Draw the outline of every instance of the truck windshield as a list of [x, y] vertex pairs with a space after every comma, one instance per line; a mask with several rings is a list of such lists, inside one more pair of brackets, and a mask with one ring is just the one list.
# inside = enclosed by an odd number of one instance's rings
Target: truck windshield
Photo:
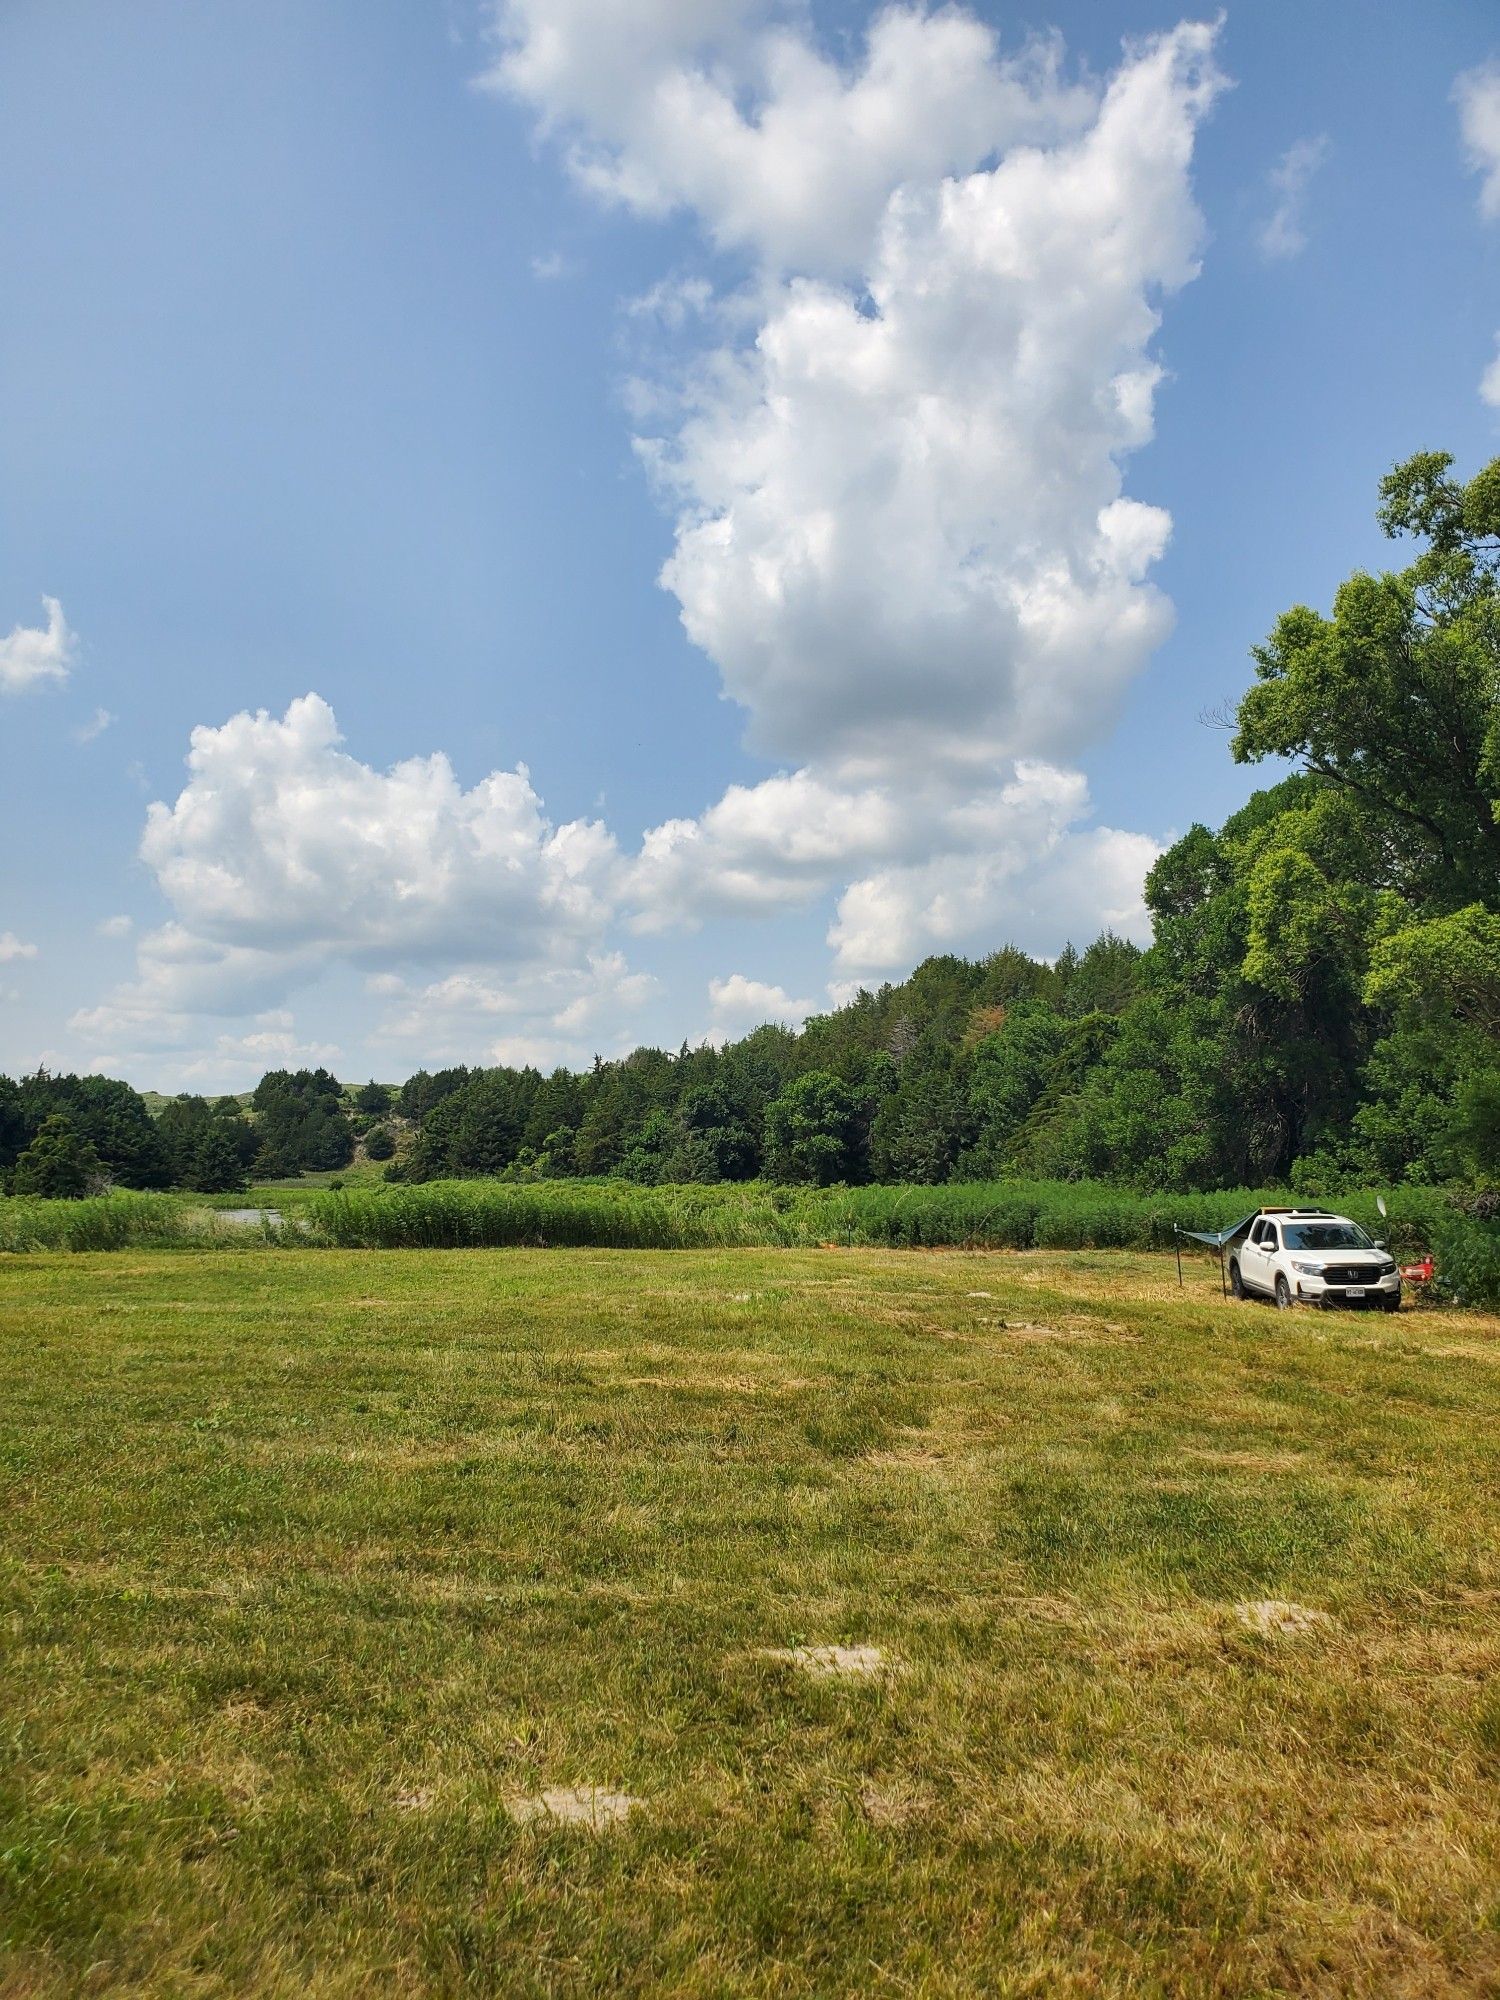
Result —
[[1374, 1248], [1372, 1240], [1359, 1225], [1350, 1222], [1284, 1224], [1285, 1241], [1288, 1249], [1306, 1251], [1324, 1251]]

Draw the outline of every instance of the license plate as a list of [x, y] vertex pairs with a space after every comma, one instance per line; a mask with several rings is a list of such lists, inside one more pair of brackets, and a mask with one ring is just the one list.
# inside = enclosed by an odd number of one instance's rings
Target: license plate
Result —
[[1347, 1291], [1347, 1296], [1351, 1298], [1363, 1298], [1366, 1294], [1366, 1288], [1362, 1287], [1352, 1287]]

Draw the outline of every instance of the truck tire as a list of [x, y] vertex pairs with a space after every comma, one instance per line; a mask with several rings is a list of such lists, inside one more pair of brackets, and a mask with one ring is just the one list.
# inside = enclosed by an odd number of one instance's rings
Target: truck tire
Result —
[[1232, 1297], [1239, 1301], [1245, 1301], [1246, 1295], [1238, 1260], [1231, 1260], [1229, 1267], [1229, 1286]]
[[1289, 1310], [1294, 1303], [1288, 1282], [1284, 1274], [1278, 1273], [1275, 1282], [1275, 1303], [1279, 1310]]

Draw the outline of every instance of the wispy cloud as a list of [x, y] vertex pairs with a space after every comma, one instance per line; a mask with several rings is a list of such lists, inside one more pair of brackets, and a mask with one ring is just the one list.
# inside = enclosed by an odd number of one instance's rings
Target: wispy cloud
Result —
[[1478, 209], [1485, 220], [1500, 220], [1500, 61], [1494, 61], [1458, 76], [1451, 95], [1458, 108], [1461, 135], [1468, 164], [1481, 178]]
[[21, 960], [35, 960], [39, 955], [39, 947], [34, 943], [23, 941], [9, 930], [0, 933], [0, 963], [7, 963]]
[[95, 709], [93, 714], [89, 720], [75, 729], [74, 734], [75, 741], [82, 745], [97, 739], [118, 719], [112, 712], [101, 706]]
[[1273, 209], [1258, 233], [1257, 243], [1263, 257], [1272, 261], [1286, 261], [1299, 255], [1307, 246], [1305, 215], [1307, 190], [1329, 151], [1326, 134], [1298, 140], [1286, 150], [1267, 176], [1268, 185], [1275, 199]]
[[[1492, 62], [1458, 76], [1451, 95], [1458, 108], [1461, 136], [1468, 165], [1480, 176], [1479, 214], [1486, 221], [1500, 220], [1500, 62]], [[1482, 402], [1500, 411], [1500, 335], [1497, 335], [1497, 354], [1480, 376], [1478, 390]]]
[[576, 263], [558, 249], [532, 257], [531, 267], [534, 277], [541, 282], [556, 282], [575, 275], [578, 268]]

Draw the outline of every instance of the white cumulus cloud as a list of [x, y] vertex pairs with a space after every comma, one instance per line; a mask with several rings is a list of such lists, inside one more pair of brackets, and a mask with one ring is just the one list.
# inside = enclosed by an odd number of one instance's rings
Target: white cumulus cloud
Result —
[[[637, 445], [675, 521], [675, 546], [661, 578], [745, 719], [748, 744], [789, 768], [649, 831], [623, 890], [637, 929], [804, 906], [843, 882], [854, 901], [891, 909], [899, 872], [973, 851], [967, 826], [995, 808], [1003, 843], [984, 879], [1019, 885], [1065, 836], [1014, 807], [1017, 795], [1107, 731], [1131, 680], [1171, 627], [1171, 607], [1149, 579], [1172, 530], [1166, 511], [1123, 490], [1125, 460], [1152, 436], [1161, 300], [1195, 276], [1203, 229], [1189, 183], [1195, 132], [1220, 88], [1211, 26], [1190, 23], [1133, 47], [1105, 83], [1070, 81], [1055, 40], [1004, 53], [992, 30], [963, 10], [896, 7], [877, 16], [857, 57], [841, 63], [816, 47], [807, 28], [756, 4], [645, 4], [626, 13], [602, 0], [510, 0], [496, 11], [502, 51], [488, 81], [532, 104], [587, 187], [647, 214], [688, 210], [715, 246], [739, 252], [743, 270], [729, 293], [680, 275], [635, 304], [703, 337], [696, 359], [636, 394], [657, 423]], [[847, 905], [830, 935], [843, 960], [874, 928]], [[1069, 826], [1087, 807], [1077, 778]]]
[[331, 707], [314, 694], [292, 701], [284, 716], [244, 713], [192, 732], [188, 782], [174, 802], [151, 805], [140, 849], [173, 911], [172, 919], [140, 939], [135, 977], [71, 1023], [78, 1033], [120, 1047], [180, 1046], [192, 1040], [203, 1018], [275, 1009], [289, 991], [344, 963], [385, 977], [393, 998], [407, 994], [405, 967], [484, 966], [514, 982], [565, 981], [560, 999], [545, 990], [537, 1004], [554, 1016], [577, 998], [576, 983], [611, 912], [619, 863], [613, 838], [597, 822], [550, 823], [523, 769], [493, 773], [466, 790], [444, 755], [409, 758], [382, 772], [345, 752]]
[[792, 997], [780, 985], [764, 982], [736, 972], [726, 977], [710, 979], [708, 990], [711, 1022], [708, 1040], [719, 1042], [738, 1037], [768, 1023], [799, 1029], [807, 1016], [816, 1010], [813, 1000]]
[[555, 828], [545, 817], [525, 769], [494, 773], [465, 791], [445, 755], [413, 757], [382, 773], [344, 752], [333, 711], [312, 693], [291, 702], [284, 717], [246, 713], [192, 732], [188, 783], [174, 803], [151, 805], [140, 850], [183, 924], [201, 938], [281, 952], [308, 947], [360, 956], [530, 958], [597, 930], [616, 859], [613, 839], [599, 823], [579, 821]]
[[842, 66], [758, 0], [507, 0], [494, 10], [501, 51], [485, 82], [528, 102], [565, 139], [571, 171], [592, 192], [652, 216], [686, 208], [700, 218], [715, 245], [745, 250], [767, 267], [856, 271], [893, 189], [963, 171], [988, 155], [1083, 121], [1092, 109], [1089, 90], [1059, 80], [1059, 47], [1037, 40], [1004, 59], [992, 30], [963, 9], [888, 8], [875, 17], [860, 62]]
[[13, 932], [8, 930], [0, 933], [0, 963], [5, 963], [36, 959], [39, 955], [39, 947], [34, 943], [23, 941]]
[[1068, 939], [1087, 940], [1106, 929], [1144, 942], [1150, 930], [1142, 893], [1145, 874], [1162, 849], [1143, 834], [1102, 827], [1060, 834], [1045, 850], [1007, 848], [941, 857], [919, 864], [876, 872], [853, 883], [841, 898], [830, 936], [837, 949], [837, 966], [860, 976], [897, 977], [929, 952], [954, 951], [979, 954], [1006, 940], [1044, 956]]
[[42, 600], [47, 622], [41, 627], [29, 627], [17, 624], [6, 637], [0, 639], [0, 692], [14, 693], [23, 691], [44, 681], [63, 682], [68, 678], [76, 651], [76, 636], [68, 627], [60, 601], [45, 595]]
[[596, 1051], [617, 1055], [629, 1047], [629, 1018], [658, 988], [652, 975], [632, 971], [622, 953], [600, 949], [588, 953], [581, 963], [514, 969], [503, 974], [481, 967], [464, 969], [423, 984], [392, 975], [379, 975], [370, 984], [395, 1004], [380, 1030], [380, 1039], [420, 1064], [482, 1060], [547, 1067], [585, 1062]]

